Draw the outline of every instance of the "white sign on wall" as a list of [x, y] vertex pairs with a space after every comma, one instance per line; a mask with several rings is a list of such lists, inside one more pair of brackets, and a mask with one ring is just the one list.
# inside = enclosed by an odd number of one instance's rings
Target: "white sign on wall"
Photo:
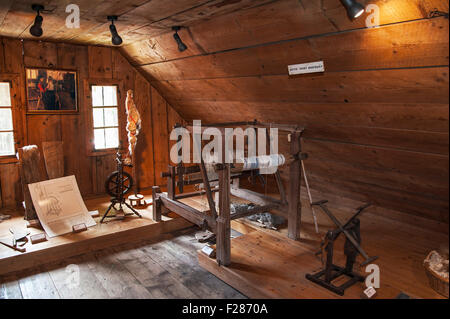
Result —
[[319, 62], [314, 62], [301, 64], [289, 65], [288, 67], [289, 75], [294, 75], [312, 73], [324, 72], [325, 70], [323, 61], [317, 61]]

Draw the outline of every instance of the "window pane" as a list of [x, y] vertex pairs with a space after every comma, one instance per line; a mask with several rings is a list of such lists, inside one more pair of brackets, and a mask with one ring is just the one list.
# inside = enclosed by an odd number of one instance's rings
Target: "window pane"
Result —
[[94, 107], [97, 106], [103, 106], [103, 87], [101, 86], [92, 86], [92, 104]]
[[13, 155], [15, 154], [14, 141], [14, 137], [12, 132], [0, 132], [0, 156]]
[[100, 127], [104, 127], [104, 119], [103, 108], [94, 108], [93, 111], [93, 123], [95, 128]]
[[116, 86], [105, 86], [103, 87], [104, 91], [104, 106], [117, 106], [117, 90]]
[[94, 137], [95, 149], [104, 149], [105, 147], [105, 134], [104, 129], [95, 129], [94, 132]]
[[116, 148], [119, 146], [118, 129], [116, 128], [107, 128], [109, 129], [105, 129], [105, 147], [108, 148]]
[[0, 131], [4, 131], [13, 130], [12, 115], [11, 109], [9, 108], [0, 108]]
[[105, 125], [103, 125], [109, 127], [114, 126], [118, 126], [118, 117], [117, 108], [105, 108], [104, 111], [104, 119]]
[[11, 106], [10, 91], [10, 86], [9, 82], [1, 82], [0, 85], [0, 106]]

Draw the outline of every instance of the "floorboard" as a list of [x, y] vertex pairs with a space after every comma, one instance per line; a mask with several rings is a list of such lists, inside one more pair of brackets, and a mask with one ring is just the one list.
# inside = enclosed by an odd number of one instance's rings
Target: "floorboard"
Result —
[[176, 298], [174, 299], [184, 298], [193, 299], [198, 297], [194, 293], [185, 286], [167, 270], [148, 255], [143, 248], [136, 248], [130, 250], [119, 252], [117, 258], [133, 276], [138, 280], [140, 284], [144, 286], [154, 298]]
[[124, 265], [117, 260], [116, 256], [112, 249], [98, 252], [94, 254], [96, 258], [95, 260], [88, 263], [89, 267], [95, 274], [97, 278], [108, 293], [109, 297], [114, 298], [129, 298], [134, 299], [153, 298], [150, 292], [128, 271]]
[[43, 271], [20, 279], [19, 282], [21, 292], [24, 299], [60, 299], [60, 295], [51, 278], [48, 272], [43, 269], [41, 270]]
[[88, 261], [94, 258], [92, 254], [82, 255], [83, 256], [73, 257], [68, 259], [58, 267], [54, 269], [49, 269], [49, 273], [52, 280], [61, 297], [65, 299], [97, 299], [108, 298], [109, 296], [107, 292], [102, 285], [93, 271], [89, 268]]
[[[246, 232], [244, 236], [232, 240], [232, 264], [228, 267], [218, 267], [216, 261], [207, 257], [203, 253], [197, 252], [200, 265], [214, 274], [236, 289], [251, 298], [341, 298], [305, 279], [305, 274], [316, 272], [322, 268], [320, 259], [314, 255], [324, 234], [329, 229], [334, 228], [328, 217], [318, 210], [317, 214], [320, 234], [315, 233], [310, 208], [304, 205], [302, 216], [302, 235], [299, 243], [288, 239], [286, 226], [277, 231], [259, 228], [255, 223], [242, 219], [233, 222], [232, 227]], [[431, 250], [448, 250], [448, 232], [440, 232], [393, 220], [373, 213], [369, 211], [360, 216], [361, 223], [362, 245], [368, 254], [380, 257], [373, 263], [379, 266], [381, 287], [378, 289], [377, 298], [394, 299], [401, 291], [414, 298], [443, 298], [429, 286], [422, 262]], [[344, 239], [341, 235], [335, 246], [335, 264], [342, 265], [346, 262], [343, 253]], [[350, 288], [344, 297], [359, 299], [365, 287], [362, 283]], [[351, 215], [352, 210], [332, 208], [333, 213], [343, 222]], [[364, 274], [366, 269], [355, 264], [355, 269]], [[359, 264], [363, 260], [359, 258]]]
[[[74, 256], [91, 252], [95, 249], [100, 249], [119, 245], [125, 242], [137, 242], [154, 237], [158, 237], [162, 234], [192, 226], [189, 222], [181, 218], [169, 218], [164, 216], [162, 222], [154, 222], [151, 217], [152, 213], [152, 205], [139, 210], [143, 217], [128, 216], [123, 220], [107, 219], [105, 223], [100, 223], [100, 216], [95, 218], [97, 224], [86, 231], [78, 233], [71, 233], [51, 238], [44, 242], [36, 244], [26, 243], [26, 252], [22, 253], [0, 245], [0, 275], [6, 274], [31, 268], [51, 262], [56, 262]], [[11, 241], [10, 228], [26, 229], [26, 222], [19, 211], [13, 211], [11, 219], [4, 221], [0, 223], [0, 238], [6, 242]], [[89, 210], [97, 210], [102, 214], [107, 208], [110, 202], [108, 197], [86, 199], [86, 204]], [[32, 235], [42, 233], [42, 228], [28, 228]]]
[[21, 299], [23, 298], [19, 283], [19, 281], [14, 277], [10, 277], [8, 281], [1, 283], [0, 284], [0, 299]]
[[[196, 227], [192, 227], [185, 230], [163, 234], [157, 238], [134, 243], [130, 243], [85, 254], [12, 274], [0, 276], [0, 299], [44, 299], [48, 298], [81, 299], [110, 298], [186, 299], [209, 298], [236, 298], [241, 299], [246, 297], [219, 279], [200, 267], [196, 260], [196, 251], [205, 245], [197, 242], [195, 238]], [[75, 273], [79, 274], [78, 278], [74, 277]]]
[[[232, 267], [218, 267], [215, 261], [201, 255], [198, 263], [198, 251], [205, 245], [195, 240], [196, 227], [161, 234], [156, 237], [133, 243], [125, 243], [115, 247], [68, 258], [64, 260], [13, 274], [0, 276], [0, 299], [41, 298], [82, 298], [86, 299], [103, 298], [244, 298], [248, 297], [271, 298], [337, 298], [333, 294], [305, 280], [303, 274], [317, 270], [321, 267], [320, 260], [313, 255], [323, 235], [332, 225], [325, 215], [318, 212], [320, 234], [315, 234], [310, 209], [304, 206], [302, 217], [302, 237], [300, 243], [286, 239], [286, 228], [275, 231], [260, 228], [254, 223], [243, 220], [233, 221], [232, 244]], [[396, 221], [369, 211], [361, 216], [362, 238], [364, 247], [370, 255], [379, 255], [382, 287], [379, 291], [378, 298], [394, 298], [400, 291], [417, 298], [441, 298], [429, 286], [422, 265], [423, 259], [430, 250], [448, 245], [448, 232], [441, 232]], [[342, 222], [351, 214], [351, 210], [332, 207], [333, 211]], [[362, 286], [355, 286], [345, 297], [360, 298]], [[337, 245], [337, 251], [342, 251], [343, 239]], [[338, 253], [337, 264], [342, 262], [342, 253]], [[79, 280], [74, 280], [74, 272], [80, 272]]]
[[[206, 272], [198, 265], [196, 253], [192, 249], [192, 247], [197, 247], [195, 248], [200, 249], [206, 244], [198, 243], [193, 234], [187, 234], [185, 235], [176, 237], [172, 240], [166, 242], [166, 246], [169, 251], [187, 264], [191, 266], [192, 271], [193, 269], [194, 276], [190, 278], [191, 282], [194, 278], [197, 282], [202, 283], [202, 290], [197, 292], [201, 298], [212, 298], [235, 299], [241, 299], [243, 296], [233, 288], [229, 286], [219, 279], [208, 272]], [[214, 296], [210, 295], [210, 291], [215, 291]]]

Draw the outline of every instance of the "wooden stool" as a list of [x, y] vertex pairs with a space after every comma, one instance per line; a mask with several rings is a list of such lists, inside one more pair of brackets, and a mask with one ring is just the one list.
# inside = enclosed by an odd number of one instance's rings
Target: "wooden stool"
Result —
[[133, 194], [129, 196], [128, 199], [130, 201], [130, 205], [133, 207], [140, 207], [145, 206], [144, 195], [140, 194]]

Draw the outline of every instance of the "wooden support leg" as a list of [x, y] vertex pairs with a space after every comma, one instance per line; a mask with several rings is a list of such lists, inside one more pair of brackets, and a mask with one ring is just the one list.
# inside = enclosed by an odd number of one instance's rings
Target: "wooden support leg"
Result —
[[300, 155], [301, 155], [300, 132], [295, 132], [291, 134], [290, 151], [291, 155], [296, 159], [291, 162], [289, 169], [289, 182], [288, 215], [288, 238], [295, 240], [299, 240], [300, 238], [301, 209], [300, 200], [301, 167]]
[[240, 185], [240, 181], [239, 178], [236, 178], [232, 180], [231, 188], [232, 187], [234, 189], [239, 189]]
[[[274, 175], [277, 185], [280, 195], [281, 200], [284, 206], [285, 204], [286, 206], [287, 200], [286, 195], [284, 187], [279, 170], [277, 168], [277, 170]], [[266, 131], [266, 135], [267, 143], [269, 150], [269, 154], [271, 154], [271, 142], [269, 134], [269, 131]]]
[[161, 215], [162, 217], [161, 207], [162, 205], [161, 200], [157, 194], [160, 193], [161, 193], [160, 187], [156, 186], [155, 186], [153, 187], [152, 188], [152, 198], [153, 202], [152, 213], [152, 219], [157, 222], [161, 221], [162, 220]]
[[217, 264], [227, 266], [231, 264], [231, 258], [230, 219], [230, 164], [224, 164], [223, 169], [219, 170], [219, 216], [217, 219], [216, 249], [217, 251], [216, 256]]
[[216, 212], [219, 211], [219, 205], [220, 195], [218, 190], [216, 193], [215, 191], [215, 198]]
[[208, 179], [207, 171], [206, 170], [205, 165], [202, 158], [200, 165], [201, 172], [203, 183], [205, 190], [211, 214], [216, 218], [217, 218], [217, 214], [215, 206], [216, 206], [214, 201], [212, 197], [212, 193], [209, 180]]
[[174, 166], [170, 166], [170, 164], [168, 168], [169, 170], [169, 175], [167, 178], [167, 187], [168, 197], [171, 199], [175, 199], [175, 189], [176, 173], [176, 169]]

